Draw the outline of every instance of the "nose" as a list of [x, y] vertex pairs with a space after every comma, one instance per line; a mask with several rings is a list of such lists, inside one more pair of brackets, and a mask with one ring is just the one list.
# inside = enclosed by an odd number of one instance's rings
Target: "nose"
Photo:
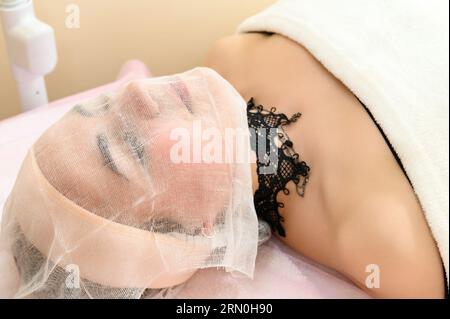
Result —
[[136, 114], [141, 118], [146, 119], [150, 119], [156, 117], [160, 112], [158, 104], [152, 99], [145, 86], [144, 83], [140, 83], [135, 81], [128, 84], [120, 100], [121, 106], [126, 108], [132, 112]]

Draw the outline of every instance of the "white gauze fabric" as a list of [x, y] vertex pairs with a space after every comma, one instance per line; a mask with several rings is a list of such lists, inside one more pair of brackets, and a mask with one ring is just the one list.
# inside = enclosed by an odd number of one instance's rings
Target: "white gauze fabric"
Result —
[[152, 295], [152, 291], [176, 286], [190, 278], [198, 268], [223, 267], [229, 271], [252, 277], [258, 242], [258, 222], [254, 208], [250, 165], [248, 161], [238, 161], [238, 154], [249, 154], [249, 139], [234, 139], [225, 146], [222, 138], [229, 132], [248, 132], [245, 102], [232, 86], [210, 68], [197, 68], [178, 75], [132, 81], [122, 88], [76, 106], [42, 135], [28, 153], [5, 207], [1, 233], [14, 255], [20, 279], [16, 297], [51, 298], [137, 298]]

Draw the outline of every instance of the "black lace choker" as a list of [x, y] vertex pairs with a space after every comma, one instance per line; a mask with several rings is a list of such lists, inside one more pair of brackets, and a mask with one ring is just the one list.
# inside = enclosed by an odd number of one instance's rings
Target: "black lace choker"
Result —
[[309, 179], [309, 174], [310, 168], [305, 162], [300, 160], [299, 154], [294, 151], [292, 142], [287, 135], [283, 128], [287, 125], [296, 121], [300, 118], [301, 114], [296, 112], [290, 119], [283, 113], [277, 114], [274, 107], [269, 110], [264, 110], [263, 105], [255, 105], [252, 97], [247, 104], [247, 111], [248, 123], [251, 135], [251, 144], [252, 150], [256, 152], [258, 181], [259, 185], [254, 195], [254, 203], [257, 214], [259, 218], [267, 222], [271, 227], [272, 231], [277, 231], [280, 236], [285, 237], [286, 233], [281, 223], [284, 219], [279, 213], [278, 209], [284, 207], [283, 203], [277, 201], [277, 194], [281, 191], [288, 196], [289, 191], [286, 187], [288, 182], [293, 181], [296, 186], [297, 194], [303, 197], [305, 192], [305, 187]]

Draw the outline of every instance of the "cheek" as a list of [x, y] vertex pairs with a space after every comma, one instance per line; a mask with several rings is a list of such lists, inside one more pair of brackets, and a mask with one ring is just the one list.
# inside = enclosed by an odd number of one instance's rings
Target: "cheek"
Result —
[[[171, 218], [185, 225], [203, 225], [207, 227], [211, 227], [215, 219], [224, 209], [227, 205], [230, 197], [231, 191], [230, 179], [231, 173], [229, 164], [213, 163], [177, 163], [170, 159], [171, 150], [176, 141], [170, 140], [170, 131], [166, 131], [157, 136], [148, 148], [150, 165], [149, 172], [156, 188], [155, 212], [160, 214], [167, 218]], [[192, 153], [192, 142], [189, 148]]]

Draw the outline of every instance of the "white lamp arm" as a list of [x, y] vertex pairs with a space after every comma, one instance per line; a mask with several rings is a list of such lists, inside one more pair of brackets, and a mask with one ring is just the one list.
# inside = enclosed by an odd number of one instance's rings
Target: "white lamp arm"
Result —
[[35, 15], [32, 0], [0, 0], [0, 15], [4, 31], [6, 46], [10, 61], [12, 73], [17, 83], [17, 86], [23, 110], [28, 110], [47, 103], [48, 101], [44, 77], [53, 70], [57, 62], [57, 54], [53, 29], [48, 25], [38, 20]]

